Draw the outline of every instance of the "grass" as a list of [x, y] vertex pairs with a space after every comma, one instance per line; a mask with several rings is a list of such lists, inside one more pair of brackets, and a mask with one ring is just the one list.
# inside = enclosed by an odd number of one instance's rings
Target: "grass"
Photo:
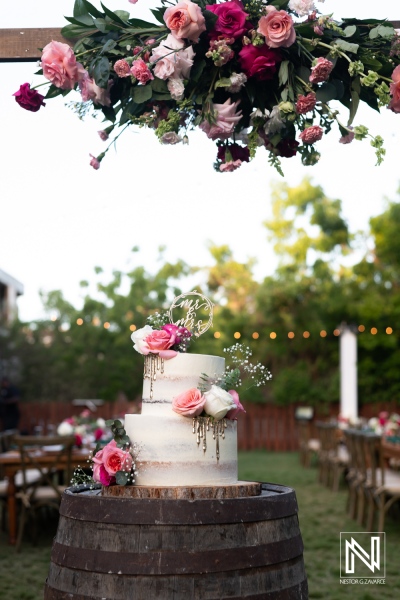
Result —
[[[339, 579], [339, 531], [364, 531], [354, 522], [346, 517], [346, 502], [347, 494], [344, 488], [336, 494], [317, 483], [316, 468], [307, 469], [301, 468], [297, 453], [272, 453], [264, 451], [251, 452], [240, 453], [239, 466], [240, 479], [279, 483], [295, 488], [299, 507], [299, 521], [305, 548], [304, 556], [310, 591], [310, 599], [341, 600], [348, 598], [352, 600], [393, 600], [400, 597], [400, 515], [388, 518], [385, 526], [387, 542], [387, 569], [385, 585], [341, 585]], [[0, 531], [0, 600], [43, 600], [43, 587], [49, 566], [52, 540], [56, 532], [57, 519], [51, 516], [42, 526], [37, 546], [33, 547], [27, 535], [20, 553], [16, 554], [14, 549], [7, 544], [7, 535]]]

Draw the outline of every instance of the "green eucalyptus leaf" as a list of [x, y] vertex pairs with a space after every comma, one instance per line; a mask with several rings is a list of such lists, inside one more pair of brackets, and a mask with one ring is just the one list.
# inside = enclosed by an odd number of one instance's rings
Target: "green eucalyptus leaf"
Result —
[[356, 25], [350, 25], [346, 27], [343, 32], [344, 36], [348, 38], [348, 37], [352, 37], [357, 31], [357, 29]]
[[152, 96], [153, 99], [156, 100], [170, 100], [172, 99], [170, 93], [168, 92], [164, 93], [160, 93], [154, 92]]
[[370, 30], [369, 34], [369, 38], [372, 39], [376, 39], [379, 35], [379, 31], [378, 33], [379, 28], [378, 26]]
[[91, 73], [97, 85], [102, 88], [107, 88], [110, 72], [110, 63], [108, 59], [104, 55], [98, 60], [94, 61], [94, 65], [91, 71]]
[[110, 420], [106, 420], [105, 423], [107, 427], [111, 427], [113, 426], [115, 422], [114, 419], [108, 419]]
[[115, 40], [109, 39], [104, 45], [102, 49], [102, 52], [107, 52], [115, 48], [116, 44]]
[[77, 19], [73, 17], [65, 17], [65, 19], [71, 23], [76, 25], [86, 27], [90, 26], [89, 27], [93, 25], [93, 18], [89, 15], [83, 15], [78, 19]]
[[68, 39], [80, 37], [87, 34], [91, 34], [96, 32], [96, 28], [92, 27], [92, 28], [71, 24], [62, 28], [61, 31], [62, 36]]
[[127, 23], [129, 21], [130, 13], [126, 11], [121, 10], [117, 10], [113, 13], [116, 15], [120, 18], [123, 23]]
[[357, 54], [359, 48], [359, 44], [354, 44], [346, 41], [341, 38], [337, 38], [335, 41], [335, 46], [338, 46], [337, 47], [345, 52], [350, 52], [356, 54]]
[[107, 23], [105, 19], [103, 18], [95, 18], [94, 21], [95, 24], [98, 29], [101, 33], [106, 33], [107, 29]]
[[166, 81], [155, 77], [151, 84], [153, 91], [159, 93], [167, 93], [168, 91], [168, 87]]
[[393, 26], [387, 25], [381, 25], [377, 27], [379, 35], [380, 36], [384, 38], [392, 38], [395, 33]]
[[311, 70], [308, 68], [304, 66], [300, 66], [297, 70], [296, 68], [296, 75], [303, 81], [307, 83], [308, 83], [310, 75], [311, 75]]
[[333, 83], [327, 82], [322, 84], [320, 88], [316, 92], [317, 100], [322, 102], [327, 103], [332, 100], [337, 98], [337, 91], [336, 87]]
[[149, 100], [152, 96], [152, 87], [149, 83], [148, 85], [137, 85], [133, 90], [133, 99], [135, 103], [140, 104], [145, 102]]

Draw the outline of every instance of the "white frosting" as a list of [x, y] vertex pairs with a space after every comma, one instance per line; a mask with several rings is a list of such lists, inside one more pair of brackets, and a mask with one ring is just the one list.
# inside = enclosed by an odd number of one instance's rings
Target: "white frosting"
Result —
[[224, 439], [220, 436], [219, 440], [220, 458], [216, 457], [216, 442], [213, 438], [212, 428], [206, 434], [207, 450], [203, 452], [203, 441], [198, 445], [192, 427], [192, 418], [182, 416], [172, 411], [172, 401], [175, 396], [193, 387], [198, 387], [201, 375], [205, 373], [211, 377], [221, 375], [224, 371], [224, 357], [180, 353], [172, 359], [164, 361], [164, 372], [157, 371], [153, 387], [152, 400], [150, 396], [150, 379], [144, 379], [142, 415], [125, 415], [125, 429], [131, 440], [141, 445], [142, 449], [138, 458], [139, 470], [136, 480], [137, 485], [160, 486], [216, 485], [237, 483], [237, 436], [236, 421], [226, 420], [227, 426], [224, 432]]

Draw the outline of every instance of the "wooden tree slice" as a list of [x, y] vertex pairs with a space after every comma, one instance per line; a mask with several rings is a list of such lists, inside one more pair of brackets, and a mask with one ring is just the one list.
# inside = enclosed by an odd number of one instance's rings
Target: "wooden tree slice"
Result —
[[241, 498], [261, 495], [261, 484], [257, 482], [239, 482], [235, 484], [223, 486], [204, 486], [172, 487], [157, 487], [139, 486], [135, 485], [131, 486], [121, 486], [115, 485], [107, 487], [102, 487], [101, 495], [105, 497], [142, 498], [181, 499], [186, 499], [190, 500], [199, 499], [210, 499]]

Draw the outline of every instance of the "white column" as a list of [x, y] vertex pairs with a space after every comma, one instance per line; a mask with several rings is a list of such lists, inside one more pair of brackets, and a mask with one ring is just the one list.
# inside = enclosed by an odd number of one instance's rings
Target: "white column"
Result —
[[346, 326], [341, 327], [340, 342], [340, 414], [344, 417], [354, 420], [358, 418], [358, 401], [357, 378], [357, 335]]

